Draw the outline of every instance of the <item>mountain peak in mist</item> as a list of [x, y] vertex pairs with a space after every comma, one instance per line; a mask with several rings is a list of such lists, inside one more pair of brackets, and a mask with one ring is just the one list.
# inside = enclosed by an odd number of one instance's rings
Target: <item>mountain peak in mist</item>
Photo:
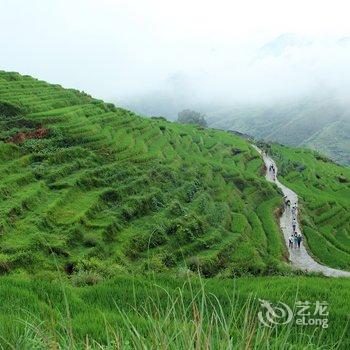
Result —
[[277, 37], [264, 45], [259, 51], [260, 56], [266, 56], [270, 55], [275, 56], [279, 56], [283, 54], [285, 50], [289, 47], [303, 47], [311, 45], [313, 41], [306, 37], [302, 36], [292, 33], [286, 33]]

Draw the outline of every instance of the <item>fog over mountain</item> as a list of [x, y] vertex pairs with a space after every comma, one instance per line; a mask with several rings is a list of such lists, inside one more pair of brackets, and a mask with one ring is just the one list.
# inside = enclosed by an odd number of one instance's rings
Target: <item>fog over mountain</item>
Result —
[[[48, 81], [60, 83], [66, 87], [75, 87], [145, 115], [161, 115], [174, 120], [181, 109], [190, 108], [209, 115], [212, 126], [230, 128], [239, 127], [257, 136], [262, 136], [250, 123], [237, 123], [238, 115], [247, 116], [252, 108], [266, 111], [250, 115], [254, 118], [262, 118], [257, 124], [269, 125], [264, 118], [273, 109], [274, 124], [287, 123], [286, 118], [304, 120], [306, 124], [318, 122], [318, 116], [333, 122], [349, 119], [350, 57], [350, 35], [349, 6], [347, 1], [263, 1], [249, 0], [242, 2], [221, 0], [215, 1], [170, 1], [142, 0], [135, 2], [123, 0], [102, 0], [98, 2], [91, 0], [55, 0], [43, 3], [39, 0], [3, 0], [0, 15], [0, 38], [2, 45], [0, 60], [1, 69], [29, 74]], [[322, 130], [313, 130], [305, 136], [308, 140]], [[292, 106], [287, 114], [282, 114], [281, 105]], [[302, 114], [305, 99], [310, 108]], [[327, 111], [327, 118], [320, 111], [320, 105], [318, 101], [322, 101], [322, 110]]]
[[345, 37], [323, 40], [288, 33], [279, 36], [263, 45], [250, 57], [239, 65], [240, 69], [223, 70], [228, 66], [217, 67], [216, 71], [197, 72], [195, 76], [190, 73], [180, 72], [168, 77], [161, 89], [128, 99], [122, 102], [129, 108], [147, 115], [162, 115], [173, 120], [179, 111], [185, 108], [194, 108], [208, 115], [209, 126], [239, 131], [256, 137], [289, 145], [313, 148], [343, 164], [350, 164], [350, 75], [346, 65], [350, 57], [350, 37]]
[[[264, 104], [269, 105], [283, 101], [291, 101], [299, 98], [329, 95], [337, 102], [346, 105], [350, 103], [350, 97], [348, 93], [350, 85], [350, 71], [347, 67], [350, 57], [350, 38], [344, 37], [329, 39], [316, 39], [288, 33], [281, 35], [267, 42], [250, 55], [241, 60], [240, 64], [224, 65], [217, 63], [209, 69], [200, 71], [179, 71], [169, 75], [159, 87], [140, 95], [134, 95], [120, 100], [129, 107], [145, 114], [161, 114], [171, 119], [175, 118], [178, 110], [184, 107], [198, 108], [205, 112], [210, 112], [214, 107], [220, 109], [240, 105]], [[221, 55], [221, 60], [226, 55], [222, 52], [214, 55]]]

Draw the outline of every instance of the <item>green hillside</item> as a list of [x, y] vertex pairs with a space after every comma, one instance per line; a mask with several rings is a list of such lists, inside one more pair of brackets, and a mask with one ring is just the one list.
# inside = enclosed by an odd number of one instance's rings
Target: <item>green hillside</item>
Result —
[[[316, 349], [320, 348], [345, 349], [349, 348], [347, 316], [350, 310], [343, 302], [349, 298], [349, 280], [340, 278], [336, 280], [307, 276], [292, 272], [287, 263], [287, 252], [277, 223], [282, 199], [277, 189], [265, 180], [262, 160], [248, 141], [227, 132], [168, 122], [162, 118], [142, 118], [131, 112], [93, 98], [87, 94], [17, 74], [0, 71], [0, 271], [1, 275], [0, 347], [6, 349], [227, 349]], [[279, 164], [282, 180], [301, 195], [303, 227], [311, 251], [318, 260], [329, 265], [349, 270], [349, 171], [312, 152], [272, 145], [269, 150]], [[325, 300], [330, 304], [329, 329], [311, 326], [301, 328], [293, 323], [269, 328], [258, 322], [259, 298], [277, 303], [281, 301], [293, 307], [296, 300]]]
[[[263, 274], [284, 270], [286, 252], [274, 214], [281, 202], [281, 196], [273, 186], [264, 180], [260, 158], [247, 141], [225, 132], [168, 122], [160, 118], [146, 119], [72, 89], [66, 89], [14, 73], [0, 72], [1, 131], [0, 136], [0, 193], [1, 269], [3, 273], [24, 270], [32, 274], [45, 270], [65, 270], [76, 283], [84, 283], [84, 279], [97, 279], [109, 277], [119, 271], [163, 271], [188, 267], [195, 272], [199, 268], [205, 276], [243, 274]], [[280, 164], [283, 180], [303, 198], [305, 210], [302, 216], [310, 249], [319, 261], [334, 267], [350, 269], [349, 254], [349, 169], [340, 167], [308, 151], [272, 146], [273, 155]]]
[[56, 263], [79, 283], [81, 279], [107, 277], [119, 271], [165, 270], [187, 266], [195, 271], [199, 268], [208, 277], [224, 271], [229, 274], [264, 273], [282, 268], [285, 250], [273, 213], [280, 202], [280, 195], [265, 181], [260, 172], [262, 163], [257, 154], [246, 141], [224, 132], [174, 124], [160, 119], [150, 120], [94, 99], [83, 93], [66, 89], [14, 73], [0, 72], [1, 109], [0, 158], [1, 271], [5, 273], [24, 269], [31, 273], [56, 269]]

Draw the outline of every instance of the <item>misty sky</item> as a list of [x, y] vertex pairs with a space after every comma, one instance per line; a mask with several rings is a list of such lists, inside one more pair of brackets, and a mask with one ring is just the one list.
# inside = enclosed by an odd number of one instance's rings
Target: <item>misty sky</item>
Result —
[[350, 87], [350, 6], [347, 1], [298, 0], [230, 1], [209, 1], [101, 0], [0, 0], [0, 69], [17, 71], [68, 87], [74, 87], [104, 99], [118, 101], [155, 91], [168, 91], [178, 94], [186, 94], [195, 100], [212, 100], [217, 102], [261, 100], [303, 93], [321, 86], [342, 91]]

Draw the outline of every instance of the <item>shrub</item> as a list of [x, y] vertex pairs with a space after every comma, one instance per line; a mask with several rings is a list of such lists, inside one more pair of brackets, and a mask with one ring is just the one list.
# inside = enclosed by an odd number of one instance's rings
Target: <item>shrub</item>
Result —
[[79, 287], [95, 285], [103, 280], [104, 279], [95, 272], [85, 271], [81, 271], [77, 273], [72, 275], [71, 280], [72, 284], [77, 287]]
[[0, 115], [3, 115], [8, 117], [12, 117], [20, 114], [23, 113], [23, 112], [20, 106], [4, 101], [0, 101]]
[[204, 115], [198, 112], [193, 111], [188, 109], [187, 109], [178, 113], [178, 117], [177, 121], [180, 123], [187, 124], [195, 124], [200, 126], [205, 127], [207, 126], [207, 122]]
[[152, 256], [143, 262], [142, 269], [143, 272], [150, 271], [158, 272], [163, 272], [166, 268], [163, 261], [163, 257], [160, 255], [152, 255]]
[[0, 274], [4, 274], [10, 272], [11, 268], [10, 263], [10, 257], [8, 255], [4, 254], [0, 254]]
[[107, 226], [103, 232], [103, 237], [105, 242], [109, 243], [113, 242], [116, 238], [117, 233], [121, 231], [122, 227], [118, 222], [114, 221], [113, 223]]
[[218, 260], [216, 256], [208, 258], [190, 257], [186, 262], [188, 267], [191, 271], [195, 272], [199, 271], [203, 276], [207, 277], [211, 277], [215, 276], [218, 272], [220, 267], [219, 268]]
[[160, 116], [152, 116], [151, 119], [155, 120], [166, 121], [168, 120], [164, 117]]
[[97, 236], [93, 234], [86, 234], [84, 237], [83, 244], [87, 247], [94, 247], [98, 245], [99, 244], [99, 240]]
[[185, 215], [181, 220], [181, 222], [179, 222], [179, 226], [177, 230], [177, 234], [179, 238], [182, 242], [191, 242], [195, 240], [197, 238], [203, 235], [205, 231], [205, 229], [207, 225], [203, 219], [194, 214], [190, 214], [192, 215]]
[[239, 154], [242, 153], [242, 150], [238, 148], [231, 148], [231, 155], [234, 156]]
[[107, 103], [105, 104], [108, 110], [115, 112], [117, 110], [116, 106], [112, 103]]
[[169, 205], [169, 213], [174, 216], [178, 217], [182, 215], [184, 212], [184, 210], [181, 204], [178, 200], [173, 200]]
[[192, 202], [196, 194], [200, 188], [200, 181], [197, 179], [192, 182], [186, 185], [184, 191], [185, 189], [185, 201], [189, 203]]
[[75, 226], [68, 229], [67, 236], [67, 243], [70, 245], [75, 246], [84, 241], [84, 234], [82, 228], [80, 227]]

